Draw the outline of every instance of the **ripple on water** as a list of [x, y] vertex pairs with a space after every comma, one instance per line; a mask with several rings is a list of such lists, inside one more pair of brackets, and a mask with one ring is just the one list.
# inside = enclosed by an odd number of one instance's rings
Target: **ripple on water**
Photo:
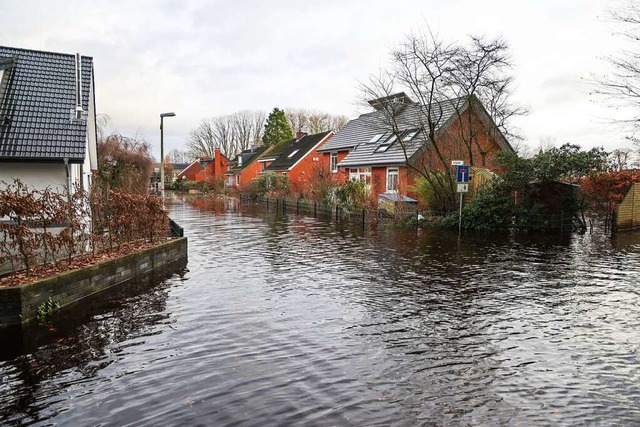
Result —
[[189, 270], [145, 289], [97, 304], [80, 317], [66, 317], [53, 331], [25, 332], [18, 354], [0, 362], [0, 424], [56, 423], [69, 425], [174, 424], [348, 425], [487, 424], [634, 424], [640, 417], [640, 347], [637, 278], [640, 271], [640, 236], [616, 242], [595, 234], [568, 239], [500, 236], [465, 236], [464, 243], [446, 232], [408, 231], [330, 223], [302, 216], [274, 214], [256, 206], [233, 206], [202, 200], [171, 205], [172, 215], [189, 236]]

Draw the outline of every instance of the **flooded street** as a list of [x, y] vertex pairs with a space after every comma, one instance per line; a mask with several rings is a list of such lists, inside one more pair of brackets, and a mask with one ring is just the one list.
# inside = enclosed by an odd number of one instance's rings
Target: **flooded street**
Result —
[[162, 281], [85, 305], [79, 312], [62, 316], [49, 328], [30, 328], [21, 336], [3, 335], [0, 368], [0, 424], [119, 425], [470, 425], [525, 425], [632, 424], [640, 421], [640, 233], [621, 234], [613, 240], [603, 235], [555, 236], [463, 235], [427, 230], [400, 230], [380, 224], [376, 229], [308, 217], [267, 212], [263, 207], [202, 200], [170, 205], [171, 217], [184, 227], [190, 245], [187, 270]]

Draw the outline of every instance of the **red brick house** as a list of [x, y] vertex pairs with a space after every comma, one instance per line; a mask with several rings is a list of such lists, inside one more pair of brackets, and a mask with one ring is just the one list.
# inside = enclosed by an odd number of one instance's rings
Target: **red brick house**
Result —
[[241, 152], [232, 160], [228, 164], [229, 170], [225, 173], [226, 179], [227, 187], [238, 187], [250, 184], [263, 170], [265, 164], [257, 161], [264, 154], [266, 155], [272, 147], [262, 146], [255, 146]]
[[229, 161], [227, 157], [222, 154], [219, 148], [215, 149], [213, 158], [207, 157], [196, 159], [177, 175], [177, 179], [182, 180], [195, 181], [199, 181], [201, 182], [216, 178], [225, 178], [224, 174], [227, 172]]
[[332, 131], [328, 131], [312, 135], [308, 135], [302, 132], [297, 132], [296, 137], [283, 143], [268, 153], [262, 156], [258, 161], [265, 165], [263, 171], [266, 172], [274, 172], [278, 174], [289, 176], [290, 187], [293, 192], [303, 193], [314, 174], [314, 169], [323, 167], [322, 160], [322, 155], [317, 151], [335, 135]]
[[[452, 160], [464, 160], [466, 164], [484, 167], [499, 173], [494, 162], [495, 152], [502, 150], [514, 151], [476, 97], [466, 97], [434, 103], [427, 108], [410, 100], [403, 92], [392, 96], [370, 101], [375, 110], [350, 121], [333, 139], [319, 149], [323, 156], [323, 165], [336, 174], [337, 182], [345, 182], [350, 179], [363, 181], [369, 184], [373, 196], [389, 195], [418, 196], [409, 189], [419, 175], [410, 165], [431, 170], [443, 170], [441, 155], [447, 164]], [[462, 130], [473, 133], [475, 140], [472, 151], [473, 161], [469, 157], [469, 151], [462, 142], [460, 135]], [[435, 137], [438, 142], [438, 151], [429, 143], [426, 133], [430, 123], [435, 129]], [[393, 118], [394, 132], [384, 104], [393, 102], [396, 113]]]

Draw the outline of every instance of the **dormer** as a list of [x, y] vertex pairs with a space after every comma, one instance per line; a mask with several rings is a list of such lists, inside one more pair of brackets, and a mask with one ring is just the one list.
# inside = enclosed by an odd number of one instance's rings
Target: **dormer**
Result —
[[16, 59], [8, 57], [0, 57], [0, 104], [3, 99], [6, 92], [6, 88], [8, 84], [9, 79], [10, 71], [16, 63]]
[[390, 108], [394, 110], [403, 108], [407, 105], [415, 103], [404, 92], [400, 92], [395, 94], [367, 101], [375, 110], [379, 111], [384, 109], [386, 110]]

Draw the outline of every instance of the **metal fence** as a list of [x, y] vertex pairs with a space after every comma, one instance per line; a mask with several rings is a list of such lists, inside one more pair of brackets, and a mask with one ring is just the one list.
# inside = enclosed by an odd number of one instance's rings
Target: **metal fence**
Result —
[[389, 209], [371, 208], [354, 208], [350, 209], [342, 207], [338, 205], [329, 205], [302, 199], [275, 198], [261, 197], [253, 199], [246, 195], [240, 195], [240, 203], [254, 202], [261, 205], [268, 211], [324, 218], [338, 221], [364, 224], [377, 222], [381, 220], [409, 221], [417, 218], [417, 207], [408, 205], [403, 203], [397, 203], [394, 207], [393, 212]]

